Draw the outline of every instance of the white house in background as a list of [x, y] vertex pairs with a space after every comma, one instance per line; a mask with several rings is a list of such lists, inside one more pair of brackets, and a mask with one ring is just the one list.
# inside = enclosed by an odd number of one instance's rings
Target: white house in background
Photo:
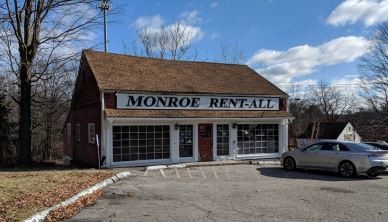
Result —
[[351, 141], [360, 142], [361, 138], [352, 125], [348, 122], [320, 122], [319, 127], [317, 139], [311, 139], [311, 135], [313, 127], [313, 123], [310, 123], [303, 133], [297, 138], [297, 148], [301, 148], [317, 142], [328, 140]]

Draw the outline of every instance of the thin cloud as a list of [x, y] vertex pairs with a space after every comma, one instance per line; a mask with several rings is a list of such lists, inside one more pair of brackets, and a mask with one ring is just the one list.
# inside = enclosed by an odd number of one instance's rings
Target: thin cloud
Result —
[[369, 41], [362, 37], [352, 36], [348, 36], [335, 39], [317, 46], [304, 45], [293, 47], [285, 51], [281, 51], [265, 49], [258, 50], [247, 62], [248, 65], [256, 69], [256, 71], [264, 75], [275, 83], [282, 84], [289, 84], [294, 78], [308, 75], [314, 72], [319, 68], [323, 66], [335, 65], [340, 63], [351, 62], [365, 54]]
[[388, 0], [348, 0], [344, 1], [334, 9], [326, 20], [327, 24], [337, 26], [341, 26], [349, 24], [354, 24], [358, 22], [363, 23], [366, 27], [374, 25], [388, 20]]
[[202, 38], [204, 34], [202, 28], [196, 24], [202, 19], [198, 16], [198, 12], [195, 10], [191, 11], [186, 11], [180, 14], [180, 20], [170, 24], [166, 24], [165, 20], [161, 15], [147, 16], [139, 16], [136, 20], [132, 25], [136, 30], [141, 30], [146, 29], [151, 32], [156, 33], [161, 33], [163, 26], [166, 31], [173, 30], [177, 28], [179, 23], [181, 30], [184, 30], [184, 34], [186, 35], [185, 39], [192, 41], [197, 41]]
[[154, 15], [156, 16], [141, 16], [137, 18], [133, 25], [136, 29], [151, 28], [160, 28], [164, 23], [164, 22], [163, 18], [159, 15]]

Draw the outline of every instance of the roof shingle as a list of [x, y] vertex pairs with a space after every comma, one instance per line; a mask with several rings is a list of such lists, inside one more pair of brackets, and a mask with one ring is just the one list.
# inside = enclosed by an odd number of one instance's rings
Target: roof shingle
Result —
[[147, 58], [86, 50], [83, 53], [95, 77], [100, 90], [149, 92], [170, 93], [189, 93], [212, 94], [251, 95], [269, 95], [274, 96], [287, 97], [288, 95], [267, 80], [245, 65], [241, 65], [201, 62], [177, 61]]

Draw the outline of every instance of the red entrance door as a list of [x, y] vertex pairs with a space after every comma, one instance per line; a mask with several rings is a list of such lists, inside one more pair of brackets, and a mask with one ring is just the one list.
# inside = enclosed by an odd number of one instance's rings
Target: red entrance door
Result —
[[209, 161], [213, 160], [213, 125], [211, 124], [199, 124], [198, 146], [199, 152], [199, 157], [200, 161]]

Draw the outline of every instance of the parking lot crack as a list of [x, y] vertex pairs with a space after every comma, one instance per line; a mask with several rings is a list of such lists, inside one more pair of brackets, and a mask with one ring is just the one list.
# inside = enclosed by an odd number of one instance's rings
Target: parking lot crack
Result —
[[213, 214], [211, 210], [207, 210], [199, 206], [194, 203], [187, 202], [182, 200], [177, 200], [191, 206], [195, 207], [195, 208], [204, 212], [207, 213], [207, 219], [211, 221], [217, 221], [214, 219], [210, 217], [213, 215]]

